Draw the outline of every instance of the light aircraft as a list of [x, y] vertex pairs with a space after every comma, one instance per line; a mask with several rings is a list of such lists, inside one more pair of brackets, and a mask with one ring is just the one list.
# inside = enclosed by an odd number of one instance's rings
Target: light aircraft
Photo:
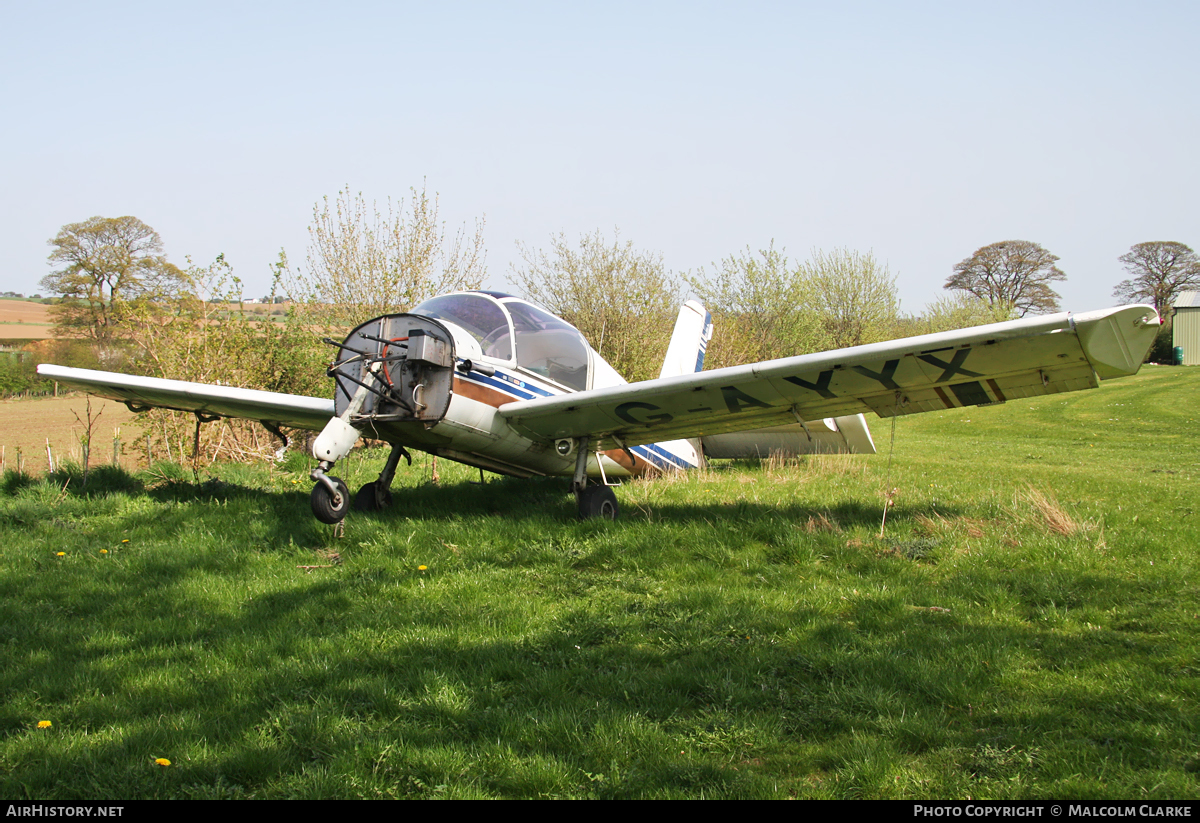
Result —
[[156, 406], [193, 412], [201, 422], [227, 416], [257, 420], [276, 433], [285, 426], [315, 431], [312, 509], [318, 520], [333, 524], [343, 519], [352, 504], [348, 487], [329, 471], [364, 435], [393, 445], [381, 474], [354, 496], [355, 509], [377, 510], [391, 504], [390, 485], [400, 461], [411, 448], [511, 477], [569, 475], [581, 518], [616, 518], [618, 506], [609, 479], [699, 466], [703, 459], [822, 452], [875, 452], [862, 412], [888, 417], [1092, 388], [1102, 380], [1137, 373], [1161, 323], [1153, 307], [1136, 305], [1077, 314], [1062, 313], [707, 371], [701, 369], [713, 328], [709, 313], [693, 300], [681, 308], [659, 379], [627, 384], [571, 324], [520, 298], [492, 291], [464, 291], [431, 298], [407, 312], [380, 316], [358, 326], [340, 343], [327, 339], [339, 352], [328, 373], [335, 379], [334, 400], [46, 365], [37, 367], [40, 375], [125, 403], [136, 412]]

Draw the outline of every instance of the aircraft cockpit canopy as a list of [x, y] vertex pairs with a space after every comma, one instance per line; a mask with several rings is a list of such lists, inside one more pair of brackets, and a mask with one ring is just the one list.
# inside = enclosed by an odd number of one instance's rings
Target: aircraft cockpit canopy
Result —
[[546, 311], [518, 298], [493, 293], [463, 292], [432, 298], [413, 308], [412, 313], [452, 323], [474, 337], [486, 357], [507, 363], [575, 390], [586, 390], [588, 382], [589, 346], [577, 329]]

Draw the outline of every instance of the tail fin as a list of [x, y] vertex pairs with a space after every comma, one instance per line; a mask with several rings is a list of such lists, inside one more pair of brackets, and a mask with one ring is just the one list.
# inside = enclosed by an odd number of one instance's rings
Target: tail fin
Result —
[[707, 344], [712, 339], [713, 327], [711, 316], [701, 304], [694, 300], [689, 300], [681, 307], [659, 378], [676, 376], [698, 372], [702, 370]]

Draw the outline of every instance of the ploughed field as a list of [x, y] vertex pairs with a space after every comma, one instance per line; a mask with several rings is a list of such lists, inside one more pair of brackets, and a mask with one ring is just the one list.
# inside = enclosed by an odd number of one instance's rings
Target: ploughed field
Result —
[[[87, 433], [88, 399], [83, 393], [63, 396], [0, 401], [0, 447], [5, 469], [16, 469], [19, 448], [24, 471], [36, 475], [44, 474], [48, 467], [46, 445], [49, 440], [51, 456], [56, 464], [61, 460], [82, 463], [81, 438]], [[113, 439], [119, 440], [118, 459], [121, 466], [131, 469], [146, 463], [143, 455], [139, 464], [137, 415], [130, 411], [121, 403], [93, 397], [91, 401], [93, 449], [91, 461], [93, 465], [113, 462]]]
[[48, 305], [17, 299], [0, 299], [0, 339], [43, 339], [53, 337]]

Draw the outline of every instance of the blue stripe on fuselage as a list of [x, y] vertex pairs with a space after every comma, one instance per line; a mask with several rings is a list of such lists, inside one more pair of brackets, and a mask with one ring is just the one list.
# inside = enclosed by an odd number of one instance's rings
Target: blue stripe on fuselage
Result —
[[[457, 377], [504, 392], [520, 399], [533, 399], [540, 396], [553, 396], [564, 393], [549, 391], [528, 381], [522, 381], [497, 369], [495, 377], [473, 371], [465, 375], [460, 373]], [[680, 469], [697, 468], [694, 464], [662, 447], [658, 444], [651, 443], [633, 447], [629, 450], [650, 464], [662, 469]]]
[[460, 379], [468, 379], [472, 381], [491, 388], [503, 391], [520, 399], [533, 399], [540, 397], [552, 396], [556, 394], [526, 381], [519, 380], [497, 369], [495, 377], [489, 376], [475, 370], [465, 375], [459, 374]]

